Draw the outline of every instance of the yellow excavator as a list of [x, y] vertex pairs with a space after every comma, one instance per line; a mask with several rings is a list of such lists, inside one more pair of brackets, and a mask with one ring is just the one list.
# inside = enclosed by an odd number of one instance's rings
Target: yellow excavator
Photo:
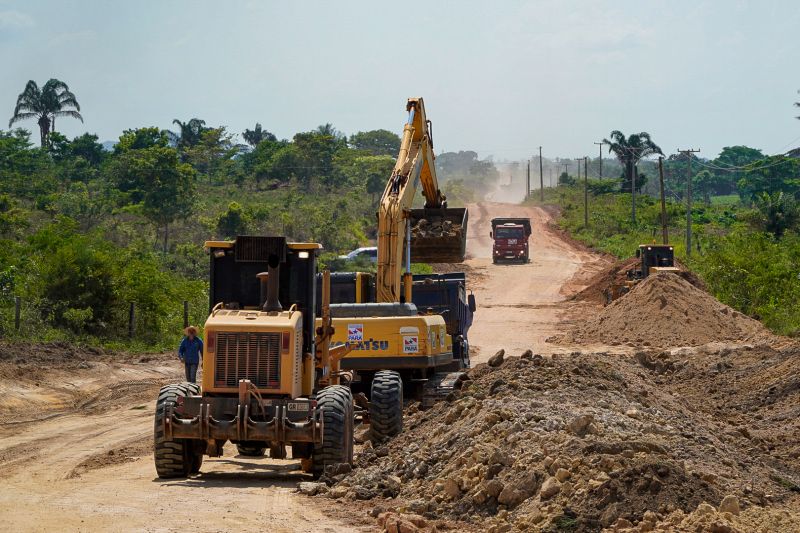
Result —
[[[435, 170], [431, 123], [427, 118], [422, 98], [410, 98], [407, 103], [408, 119], [404, 128], [399, 155], [382, 197], [378, 214], [378, 253], [375, 302], [354, 301], [330, 305], [330, 312], [334, 329], [333, 344], [343, 344], [351, 351], [341, 361], [341, 372], [349, 373], [351, 389], [369, 395], [369, 416], [373, 440], [382, 441], [399, 433], [402, 428], [403, 395], [420, 399], [424, 407], [447, 394], [464, 376], [463, 369], [468, 366], [468, 352], [453, 347], [454, 335], [448, 329], [449, 321], [429, 307], [419, 310], [412, 302], [413, 279], [410, 262], [450, 263], [463, 261], [465, 254], [467, 209], [449, 208], [439, 186]], [[419, 184], [426, 200], [423, 209], [411, 209]], [[356, 289], [354, 294], [365, 293]]]

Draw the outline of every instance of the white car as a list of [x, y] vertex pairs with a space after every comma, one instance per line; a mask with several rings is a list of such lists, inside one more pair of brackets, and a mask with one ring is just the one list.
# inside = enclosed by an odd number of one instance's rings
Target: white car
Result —
[[365, 258], [368, 258], [371, 262], [376, 263], [378, 254], [377, 247], [362, 247], [354, 250], [345, 255], [338, 256], [340, 259], [349, 260], [353, 260]]

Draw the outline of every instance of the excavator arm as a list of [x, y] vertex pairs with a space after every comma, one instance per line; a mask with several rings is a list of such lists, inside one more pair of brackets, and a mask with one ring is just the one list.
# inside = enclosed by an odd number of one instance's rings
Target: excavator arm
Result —
[[[447, 209], [446, 199], [439, 188], [434, 162], [434, 156], [430, 122], [427, 118], [422, 98], [410, 98], [407, 103], [408, 119], [403, 131], [401, 145], [396, 163], [381, 199], [378, 215], [378, 241], [377, 302], [400, 302], [403, 270], [410, 276], [410, 261], [414, 254], [416, 260], [436, 262], [455, 262], [463, 260], [466, 214], [464, 209]], [[451, 229], [454, 219], [458, 227], [449, 233], [426, 238], [423, 247], [426, 252], [413, 254], [412, 248], [414, 244], [411, 232], [424, 217], [425, 227], [437, 226], [440, 232], [444, 224]], [[425, 202], [425, 210], [411, 210], [417, 188], [421, 184]], [[405, 285], [410, 289], [410, 282]]]

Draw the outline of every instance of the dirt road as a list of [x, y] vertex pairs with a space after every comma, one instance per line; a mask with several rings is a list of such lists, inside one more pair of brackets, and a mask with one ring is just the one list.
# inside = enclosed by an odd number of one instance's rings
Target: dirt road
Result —
[[19, 408], [20, 398], [31, 397], [43, 421], [29, 421], [31, 413], [15, 417], [5, 404], [0, 407], [0, 511], [6, 531], [264, 531], [288, 532], [307, 531], [341, 532], [359, 530], [358, 526], [324, 515], [319, 505], [293, 492], [298, 482], [306, 479], [291, 461], [252, 460], [236, 456], [235, 446], [227, 445], [223, 458], [206, 458], [202, 474], [191, 479], [162, 481], [156, 478], [151, 455], [154, 400], [161, 383], [181, 380], [174, 359], [163, 359], [136, 364], [105, 362], [82, 363], [92, 368], [63, 369], [57, 368], [35, 373], [34, 380], [18, 375], [13, 382], [6, 376], [0, 383], [0, 392], [14, 393], [10, 401]]
[[[20, 353], [0, 363], [0, 483], [0, 514], [8, 531], [98, 531], [229, 531], [374, 531], [374, 521], [363, 515], [348, 517], [346, 506], [332, 504], [338, 510], [323, 509], [327, 500], [310, 499], [293, 492], [298, 481], [305, 479], [292, 461], [253, 460], [237, 456], [234, 445], [227, 445], [223, 458], [206, 458], [201, 474], [190, 479], [163, 481], [156, 478], [151, 455], [154, 399], [161, 384], [181, 380], [177, 363], [170, 355], [121, 363], [112, 359], [66, 364], [33, 364], [29, 354]], [[469, 338], [477, 353], [472, 363], [482, 362], [500, 346], [514, 354], [529, 348], [545, 353], [561, 350], [543, 342], [556, 331], [560, 315], [572, 305], [563, 298], [575, 288], [575, 274], [599, 269], [605, 262], [565, 241], [546, 227], [550, 217], [543, 209], [507, 204], [488, 203], [471, 206], [467, 267], [479, 306]], [[496, 216], [530, 216], [533, 222], [532, 261], [526, 265], [491, 265], [490, 219]]]
[[[582, 288], [580, 281], [610, 264], [605, 258], [578, 248], [547, 227], [552, 218], [543, 208], [497, 203], [481, 203], [469, 206], [470, 222], [467, 245], [469, 274], [472, 279], [471, 287], [476, 296], [478, 307], [469, 336], [470, 343], [478, 354], [472, 357], [472, 365], [483, 362], [500, 348], [505, 348], [509, 354], [517, 355], [529, 348], [541, 354], [563, 351], [557, 346], [546, 344], [545, 340], [557, 332], [557, 327], [564, 313], [578, 305], [565, 299]], [[528, 264], [494, 265], [492, 261], [491, 219], [497, 217], [531, 217], [533, 232], [530, 243], [531, 259]]]

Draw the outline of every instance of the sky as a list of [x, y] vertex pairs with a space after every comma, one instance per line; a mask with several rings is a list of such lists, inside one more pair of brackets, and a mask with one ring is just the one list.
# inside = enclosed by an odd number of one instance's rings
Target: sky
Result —
[[[70, 137], [88, 131], [104, 140], [116, 140], [124, 129], [147, 126], [172, 127], [172, 120], [196, 117], [238, 133], [258, 122], [282, 139], [329, 122], [345, 134], [381, 128], [400, 133], [406, 117], [405, 102], [409, 96], [423, 96], [437, 151], [472, 150], [499, 160], [525, 159], [543, 147], [544, 157], [596, 155], [597, 143], [616, 129], [628, 133], [647, 131], [666, 154], [682, 148], [700, 148], [702, 157], [714, 157], [722, 147], [743, 144], [777, 154], [800, 145], [800, 110], [792, 106], [800, 97], [800, 8], [796, 0], [526, 1], [297, 1], [207, 1], [142, 0], [132, 1], [0, 0], [0, 108], [10, 119], [16, 99], [30, 78], [41, 84], [53, 76], [66, 82], [77, 97], [85, 122], [61, 118], [56, 127]], [[31, 121], [20, 124], [31, 130], [37, 125]]]

